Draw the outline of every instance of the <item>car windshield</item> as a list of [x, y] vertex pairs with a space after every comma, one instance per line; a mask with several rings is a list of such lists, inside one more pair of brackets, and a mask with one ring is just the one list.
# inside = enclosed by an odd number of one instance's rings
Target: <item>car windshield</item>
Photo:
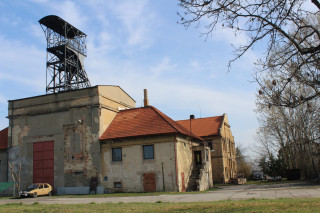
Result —
[[29, 186], [28, 189], [29, 190], [37, 189], [39, 186], [40, 185], [33, 184]]

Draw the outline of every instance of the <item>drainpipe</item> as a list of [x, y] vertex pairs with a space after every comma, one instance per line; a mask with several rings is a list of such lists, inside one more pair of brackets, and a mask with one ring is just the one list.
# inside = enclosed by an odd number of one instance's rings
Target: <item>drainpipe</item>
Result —
[[[91, 89], [90, 96], [90, 100], [91, 104], [90, 102], [91, 106], [90, 105], [91, 108], [91, 128], [93, 125], [93, 98], [94, 96], [92, 91]], [[100, 131], [100, 127], [99, 125], [99, 130], [97, 131]], [[98, 90], [99, 92], [99, 89]], [[98, 97], [99, 99], [99, 96]], [[99, 136], [100, 138], [100, 135]]]
[[176, 146], [177, 138], [177, 133], [174, 138], [174, 144], [175, 158], [175, 162], [176, 176], [176, 184], [179, 192], [178, 177], [178, 172], [177, 157], [177, 150]]
[[[10, 124], [11, 138], [11, 146], [12, 148], [13, 138], [13, 134], [12, 136], [13, 132], [13, 101], [8, 101], [11, 102], [11, 120]], [[10, 118], [9, 119], [10, 121]]]
[[164, 164], [162, 161], [162, 172], [163, 186], [163, 191], [165, 191], [165, 186], [164, 175], [164, 171], [163, 164]]

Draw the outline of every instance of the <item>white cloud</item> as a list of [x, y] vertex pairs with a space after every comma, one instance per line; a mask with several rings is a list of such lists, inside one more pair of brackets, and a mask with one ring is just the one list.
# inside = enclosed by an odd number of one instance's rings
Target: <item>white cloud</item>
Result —
[[81, 9], [82, 9], [78, 4], [73, 1], [69, 1], [69, 0], [65, 1], [53, 0], [47, 1], [49, 0], [29, 0], [30, 2], [45, 6], [45, 7], [49, 8], [49, 11], [51, 11], [52, 15], [57, 15], [80, 30], [86, 26], [86, 17]]
[[75, 3], [71, 1], [66, 1], [62, 3], [53, 3], [55, 2], [50, 3], [51, 7], [54, 8], [54, 9], [59, 16], [65, 20], [70, 23], [72, 23], [72, 25], [81, 30], [82, 29], [84, 28], [86, 21], [86, 16], [84, 16], [84, 14], [80, 7], [77, 6], [76, 3]]
[[191, 69], [194, 70], [201, 70], [202, 68], [202, 67], [199, 63], [198, 61], [191, 61], [190, 64]]
[[18, 21], [14, 19], [13, 19], [10, 17], [5, 15], [1, 15], [0, 18], [0, 22], [4, 23], [2, 24], [7, 24], [11, 26], [16, 26], [18, 25]]
[[212, 35], [212, 39], [226, 42], [226, 43], [234, 45], [236, 47], [247, 43], [249, 38], [248, 37], [244, 32], [239, 32], [235, 33], [235, 31], [229, 28], [217, 27], [217, 28]]
[[312, 12], [317, 12], [319, 9], [316, 5], [311, 2], [313, 1], [304, 1], [302, 5], [302, 8], [307, 11]]
[[[226, 44], [231, 44], [237, 47], [237, 46], [242, 45], [247, 43], [249, 38], [246, 34], [247, 33], [239, 31], [237, 32], [233, 29], [223, 26], [222, 27], [222, 23], [218, 23], [212, 32], [213, 33], [208, 34], [208, 38], [212, 39], [215, 41], [222, 41], [228, 43]], [[208, 26], [212, 23], [212, 19], [204, 17], [200, 20], [202, 20], [201, 29], [202, 33], [206, 34], [208, 29], [204, 26]]]
[[6, 97], [1, 94], [0, 95], [0, 104], [7, 104], [7, 100], [8, 100]]
[[[42, 29], [38, 23], [36, 24], [32, 23], [34, 24], [31, 24], [27, 26], [29, 28], [25, 31], [29, 32], [30, 35], [37, 39], [40, 39], [44, 45], [46, 43], [45, 36], [45, 35]], [[46, 45], [42, 46], [45, 47], [45, 46]]]
[[151, 73], [153, 74], [153, 78], [158, 78], [160, 75], [169, 74], [171, 73], [167, 73], [173, 70], [178, 66], [176, 65], [171, 63], [170, 58], [168, 57], [164, 57], [161, 62], [161, 63], [155, 66], [150, 68]]
[[30, 46], [17, 41], [10, 40], [0, 36], [1, 49], [0, 54], [0, 80], [10, 81], [14, 84], [21, 84], [31, 85], [38, 88], [43, 87], [44, 83], [43, 78], [45, 71], [45, 51], [42, 51], [33, 46]]
[[257, 130], [254, 128], [247, 129], [243, 130], [242, 128], [234, 128], [234, 126], [231, 126], [233, 135], [235, 136], [235, 141], [237, 146], [244, 146], [241, 148], [245, 148], [247, 152], [251, 153], [255, 151], [251, 149], [254, 147], [256, 147], [255, 135]]
[[138, 46], [141, 48], [147, 47], [153, 42], [152, 31], [157, 24], [154, 15], [148, 6], [149, 0], [140, 0], [138, 1], [123, 1], [109, 4], [109, 7], [113, 12], [115, 16], [119, 18], [123, 23], [128, 34], [127, 41], [128, 46]]
[[39, 3], [37, 4], [41, 3], [41, 4], [49, 2], [49, 0], [28, 0], [29, 2], [34, 3]]

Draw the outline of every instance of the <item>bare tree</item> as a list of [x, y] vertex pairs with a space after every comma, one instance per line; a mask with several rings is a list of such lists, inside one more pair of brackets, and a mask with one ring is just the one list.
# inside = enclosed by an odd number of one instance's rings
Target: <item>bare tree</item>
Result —
[[238, 146], [236, 147], [236, 151], [237, 169], [237, 173], [239, 177], [243, 177], [248, 179], [252, 173], [252, 163], [248, 161], [249, 157], [245, 155], [245, 152], [243, 147], [242, 146]]
[[21, 163], [18, 164], [17, 168], [15, 167], [15, 163], [12, 163], [11, 165], [10, 161], [8, 164], [9, 166], [12, 179], [14, 182], [14, 193], [15, 191], [19, 192], [20, 191], [21, 177]]
[[[203, 19], [207, 24], [205, 34], [210, 34], [219, 26], [231, 28], [237, 32], [245, 32], [248, 36], [248, 42], [238, 47], [235, 52], [235, 57], [231, 60], [229, 64], [242, 56], [259, 41], [264, 41], [266, 44], [266, 50], [264, 59], [258, 62], [261, 71], [267, 71], [267, 73], [275, 73], [271, 82], [271, 89], [267, 88], [263, 79], [264, 75], [256, 75], [257, 80], [261, 86], [260, 93], [264, 92], [269, 94], [268, 104], [279, 106], [295, 107], [303, 103], [313, 99], [317, 99], [320, 95], [319, 87], [320, 87], [319, 63], [320, 45], [320, 27], [318, 19], [320, 4], [318, 0], [251, 0], [247, 1], [239, 0], [179, 0], [179, 4], [184, 10], [184, 14], [179, 14], [181, 18], [181, 23], [187, 27], [194, 23], [199, 23]], [[290, 88], [290, 84], [298, 84], [313, 90], [306, 96], [299, 96], [295, 95], [289, 96], [285, 94]], [[276, 72], [283, 72], [288, 71], [289, 67], [291, 71], [279, 78]], [[306, 6], [306, 3], [312, 3], [312, 8]]]
[[[262, 155], [266, 155], [269, 157], [272, 155], [281, 155], [282, 162], [287, 169], [300, 169], [305, 176], [319, 175], [319, 162], [320, 140], [319, 136], [320, 126], [319, 127], [320, 117], [319, 104], [314, 100], [293, 108], [275, 106], [271, 107], [266, 107], [262, 104], [258, 104], [261, 117], [260, 117], [259, 122], [261, 127], [259, 133], [260, 137], [258, 141], [260, 145], [260, 150]], [[257, 98], [261, 100], [261, 95]]]

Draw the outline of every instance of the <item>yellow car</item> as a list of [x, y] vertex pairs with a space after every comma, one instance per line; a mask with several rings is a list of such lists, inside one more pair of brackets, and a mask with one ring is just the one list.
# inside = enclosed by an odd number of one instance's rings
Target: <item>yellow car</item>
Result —
[[52, 195], [52, 191], [53, 189], [51, 185], [47, 183], [36, 183], [29, 186], [26, 191], [20, 191], [19, 194], [20, 197], [26, 197], [31, 196], [36, 197], [42, 195], [47, 195], [51, 196]]

